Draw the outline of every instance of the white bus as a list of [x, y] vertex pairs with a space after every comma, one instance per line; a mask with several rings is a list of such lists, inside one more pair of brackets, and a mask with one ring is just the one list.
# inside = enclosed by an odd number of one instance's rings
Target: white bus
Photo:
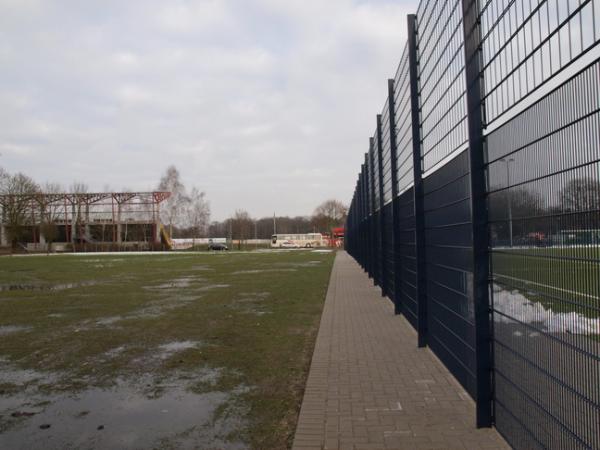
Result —
[[307, 234], [276, 234], [272, 235], [271, 244], [271, 248], [310, 248], [327, 246], [327, 240], [319, 233], [309, 233]]

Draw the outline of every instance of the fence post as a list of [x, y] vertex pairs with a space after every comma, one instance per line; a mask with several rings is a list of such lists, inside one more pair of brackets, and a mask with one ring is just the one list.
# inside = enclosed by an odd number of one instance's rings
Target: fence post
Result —
[[481, 35], [479, 16], [479, 0], [462, 0], [465, 59], [467, 113], [468, 119], [470, 174], [472, 234], [473, 242], [473, 296], [475, 319], [475, 343], [476, 365], [476, 427], [488, 427], [492, 425], [492, 360], [489, 291], [489, 248], [487, 224], [486, 183], [483, 129], [484, 123], [484, 110], [482, 102], [482, 68]]
[[397, 198], [399, 194], [397, 172], [398, 168], [397, 153], [397, 142], [395, 110], [395, 92], [393, 79], [388, 79], [388, 109], [390, 141], [391, 165], [392, 201], [392, 234], [393, 256], [394, 290], [392, 294], [394, 303], [395, 314], [401, 314], [402, 310], [401, 290], [402, 282], [402, 271], [401, 246], [396, 234], [399, 229], [400, 225], [399, 203]]
[[384, 192], [383, 156], [382, 133], [382, 116], [377, 114], [376, 121], [377, 125], [376, 130], [377, 146], [378, 150], [377, 155], [378, 160], [379, 192], [379, 227], [378, 231], [380, 234], [380, 252], [379, 256], [380, 262], [380, 274], [381, 292], [382, 298], [386, 296], [388, 287], [387, 278], [387, 267], [384, 248], [387, 244], [385, 229]]
[[418, 347], [425, 347], [427, 343], [427, 313], [426, 276], [424, 202], [422, 173], [421, 138], [420, 108], [419, 101], [419, 70], [418, 65], [416, 16], [412, 14], [407, 16], [408, 31], [409, 66], [410, 84], [413, 154], [414, 198], [415, 233], [416, 261], [417, 272], [416, 281], [417, 315]]

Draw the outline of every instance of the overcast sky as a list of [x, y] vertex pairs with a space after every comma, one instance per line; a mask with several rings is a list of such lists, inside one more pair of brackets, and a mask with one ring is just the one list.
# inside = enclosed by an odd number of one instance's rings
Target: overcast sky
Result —
[[92, 1], [0, 0], [0, 166], [11, 172], [23, 171], [39, 182], [58, 182], [67, 186], [78, 180], [87, 183], [91, 190], [153, 190], [168, 164], [176, 164], [187, 187], [194, 185], [207, 193], [215, 220], [226, 218], [237, 208], [244, 208], [254, 216], [310, 214], [318, 203], [330, 197], [350, 202], [359, 168], [387, 92], [386, 78], [393, 77], [406, 37], [406, 15], [416, 10], [417, 1], [287, 0]]

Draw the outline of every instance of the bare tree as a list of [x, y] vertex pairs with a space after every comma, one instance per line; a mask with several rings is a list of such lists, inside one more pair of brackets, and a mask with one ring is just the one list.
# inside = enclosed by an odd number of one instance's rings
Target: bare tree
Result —
[[248, 212], [244, 210], [236, 210], [233, 217], [230, 219], [231, 223], [232, 234], [232, 238], [238, 239], [238, 247], [241, 248], [242, 242], [247, 240], [251, 236], [253, 225], [253, 221]]
[[193, 233], [193, 245], [196, 245], [194, 240], [198, 235], [206, 233], [208, 227], [210, 216], [210, 206], [206, 198], [205, 193], [194, 187], [193, 187], [189, 196], [189, 201], [187, 209], [187, 215], [188, 223]]
[[189, 203], [189, 198], [186, 194], [186, 189], [180, 179], [180, 173], [174, 165], [170, 165], [167, 169], [160, 181], [158, 187], [160, 191], [170, 192], [171, 196], [164, 202], [161, 214], [163, 221], [167, 223], [169, 227], [169, 234], [173, 238], [173, 226], [179, 224], [183, 217], [186, 208]]
[[70, 193], [80, 194], [87, 193], [89, 190], [89, 186], [85, 183], [81, 181], [77, 181], [73, 182], [69, 189]]
[[24, 237], [25, 227], [33, 225], [31, 214], [36, 199], [36, 195], [39, 191], [39, 187], [32, 179], [21, 173], [11, 175], [3, 171], [0, 174], [0, 206], [2, 210], [2, 221], [6, 228], [7, 236], [14, 250], [18, 242]]
[[586, 212], [596, 210], [600, 207], [600, 181], [589, 177], [576, 178], [569, 181], [560, 193], [560, 199], [563, 209], [567, 211], [578, 212]]
[[40, 233], [46, 241], [47, 245], [47, 251], [51, 252], [52, 243], [58, 239], [58, 227], [56, 222], [61, 219], [60, 212], [63, 207], [60, 200], [64, 191], [61, 185], [54, 183], [47, 183], [42, 186], [41, 191], [42, 195], [37, 196], [37, 201], [40, 212]]
[[347, 215], [348, 207], [340, 201], [333, 199], [329, 199], [320, 204], [314, 211], [312, 220], [315, 227], [321, 231], [330, 232], [333, 227], [342, 226], [345, 222]]

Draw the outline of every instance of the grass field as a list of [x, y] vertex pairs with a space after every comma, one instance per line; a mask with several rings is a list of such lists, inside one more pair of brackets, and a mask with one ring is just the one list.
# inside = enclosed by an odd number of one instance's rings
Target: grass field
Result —
[[334, 253], [293, 251], [214, 254], [109, 255], [12, 257], [0, 257], [0, 448], [32, 448], [40, 443], [44, 448], [91, 447], [136, 448], [244, 448], [271, 449], [290, 447], [330, 274]]
[[531, 300], [540, 302], [558, 312], [576, 312], [588, 317], [600, 317], [600, 247], [566, 247], [562, 248], [550, 247], [547, 248], [530, 248], [498, 249], [493, 252], [492, 265], [495, 281], [509, 288], [517, 289]]

